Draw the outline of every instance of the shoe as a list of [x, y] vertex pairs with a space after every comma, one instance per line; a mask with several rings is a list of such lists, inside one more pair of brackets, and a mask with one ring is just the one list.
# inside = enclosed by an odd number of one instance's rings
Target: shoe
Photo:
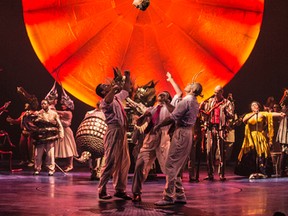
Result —
[[35, 164], [30, 162], [26, 165], [29, 167], [33, 167], [34, 165]]
[[177, 196], [174, 202], [176, 204], [186, 204], [187, 202], [185, 194], [184, 196], [178, 197]]
[[48, 174], [48, 176], [53, 176], [54, 174], [54, 172], [53, 171], [49, 171]]
[[159, 206], [161, 206], [174, 205], [174, 204], [173, 200], [169, 200], [163, 199], [155, 203], [154, 204], [154, 205]]
[[20, 165], [24, 165], [28, 162], [22, 161], [21, 161], [17, 164]]
[[197, 183], [199, 182], [199, 179], [193, 178], [189, 178], [189, 182], [194, 183], [194, 182]]
[[132, 196], [131, 198], [126, 192], [117, 192], [113, 195], [116, 197], [121, 198], [125, 200], [132, 200]]
[[74, 167], [67, 167], [64, 171], [64, 172], [68, 172], [74, 169], [72, 168]]
[[204, 180], [213, 181], [214, 181], [214, 177], [212, 176], [208, 176], [204, 178]]
[[93, 181], [99, 181], [100, 179], [99, 175], [98, 177], [97, 174], [96, 170], [92, 170], [91, 173], [90, 180]]
[[107, 200], [112, 198], [112, 196], [106, 193], [102, 193], [104, 194], [99, 194], [99, 199]]
[[35, 176], [40, 174], [40, 172], [38, 171], [36, 171], [32, 174]]
[[132, 202], [141, 202], [141, 195], [139, 194], [134, 194], [133, 197]]
[[223, 176], [221, 176], [219, 177], [220, 181], [226, 181], [226, 178]]

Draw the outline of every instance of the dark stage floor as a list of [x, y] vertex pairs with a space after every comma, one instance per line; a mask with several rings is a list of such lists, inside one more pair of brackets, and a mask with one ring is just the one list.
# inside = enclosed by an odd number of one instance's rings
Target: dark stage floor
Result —
[[[0, 215], [82, 215], [160, 215], [230, 215], [264, 215], [271, 216], [276, 212], [282, 212], [288, 215], [288, 178], [279, 178], [275, 177], [264, 179], [260, 179], [252, 180], [234, 175], [232, 169], [227, 174], [227, 181], [222, 182], [217, 179], [213, 182], [207, 182], [202, 179], [206, 176], [204, 165], [200, 174], [200, 183], [188, 183], [188, 173], [184, 173], [183, 180], [188, 200], [186, 205], [177, 205], [166, 207], [155, 207], [154, 202], [158, 201], [161, 197], [165, 181], [164, 176], [158, 174], [156, 181], [147, 181], [144, 185], [142, 199], [142, 203], [136, 204], [130, 201], [125, 201], [117, 198], [107, 201], [99, 201], [97, 191], [98, 181], [89, 181], [90, 175], [88, 167], [77, 167], [72, 171], [65, 175], [58, 170], [54, 175], [49, 177], [45, 171], [41, 172], [39, 176], [32, 176], [33, 171], [32, 168], [27, 168], [21, 171], [13, 172], [1, 170], [0, 175], [1, 194], [0, 199]], [[131, 194], [131, 179], [132, 175], [129, 175], [129, 180], [127, 192]], [[109, 182], [108, 191], [113, 195], [112, 182]]]

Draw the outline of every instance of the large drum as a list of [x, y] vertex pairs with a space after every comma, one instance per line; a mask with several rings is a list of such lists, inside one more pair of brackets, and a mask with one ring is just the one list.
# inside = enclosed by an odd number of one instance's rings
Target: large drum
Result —
[[91, 157], [94, 158], [98, 158], [103, 157], [104, 153], [104, 149], [103, 140], [107, 127], [107, 126], [103, 119], [97, 116], [96, 116], [91, 115], [87, 117], [83, 119], [83, 120], [79, 126], [76, 133], [76, 143], [78, 152], [81, 154], [85, 151], [87, 151], [91, 153]]

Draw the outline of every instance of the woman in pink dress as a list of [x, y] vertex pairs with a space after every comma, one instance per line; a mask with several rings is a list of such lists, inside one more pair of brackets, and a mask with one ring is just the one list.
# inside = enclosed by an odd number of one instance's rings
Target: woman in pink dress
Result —
[[73, 168], [73, 156], [78, 157], [78, 154], [76, 145], [73, 132], [71, 128], [70, 127], [72, 120], [73, 116], [72, 112], [74, 109], [74, 104], [73, 102], [63, 89], [63, 95], [62, 93], [61, 103], [62, 111], [57, 111], [64, 129], [64, 138], [58, 142], [55, 146], [55, 158], [66, 158], [68, 159], [68, 163], [64, 169], [65, 172], [70, 172]]

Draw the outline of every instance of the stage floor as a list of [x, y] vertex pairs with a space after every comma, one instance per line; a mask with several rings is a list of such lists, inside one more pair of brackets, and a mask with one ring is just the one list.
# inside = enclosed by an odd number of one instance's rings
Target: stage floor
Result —
[[[153, 204], [162, 198], [162, 193], [165, 183], [165, 179], [162, 174], [158, 174], [156, 180], [145, 182], [143, 187], [142, 202], [138, 204], [116, 198], [106, 201], [99, 201], [97, 191], [98, 181], [90, 181], [90, 174], [88, 168], [76, 168], [65, 175], [58, 170], [53, 176], [48, 176], [46, 171], [41, 172], [39, 176], [32, 176], [33, 171], [32, 168], [16, 172], [4, 171], [0, 171], [0, 183], [1, 187], [0, 204], [0, 215], [60, 215], [79, 215], [83, 216], [90, 215], [193, 215], [230, 215], [228, 216], [251, 215], [272, 216], [276, 212], [280, 212], [288, 214], [288, 178], [279, 178], [275, 177], [263, 179], [256, 179], [252, 180], [234, 175], [232, 169], [227, 171], [227, 181], [221, 182], [216, 178], [213, 182], [209, 182], [202, 180], [206, 175], [204, 166], [200, 174], [200, 183], [188, 183], [188, 172], [184, 173], [183, 180], [188, 201], [186, 205], [177, 205], [165, 207], [158, 207]], [[131, 195], [131, 188], [132, 174], [129, 174], [129, 178], [127, 192]], [[108, 192], [113, 196], [112, 181], [108, 183]]]

